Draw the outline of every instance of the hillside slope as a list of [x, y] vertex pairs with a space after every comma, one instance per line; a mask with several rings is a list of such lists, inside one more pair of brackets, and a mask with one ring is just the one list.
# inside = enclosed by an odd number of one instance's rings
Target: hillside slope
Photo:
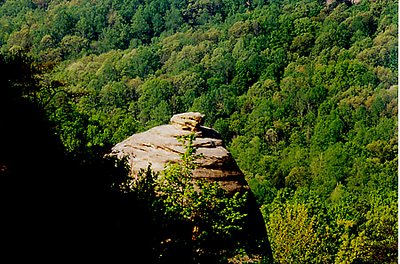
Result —
[[34, 58], [36, 65], [48, 73], [41, 75], [42, 88], [36, 95], [66, 149], [71, 152], [103, 147], [108, 148], [130, 135], [167, 122], [173, 114], [189, 111], [198, 111], [208, 116], [206, 125], [219, 131], [250, 185], [263, 211], [275, 259], [279, 262], [328, 263], [392, 263], [397, 261], [398, 110], [398, 2], [393, 0], [360, 1], [356, 4], [339, 1], [285, 0], [263, 1], [216, 0], [188, 1], [161, 0], [137, 1], [112, 0], [86, 1], [41, 0], [29, 1], [5, 0], [0, 7], [0, 45], [3, 52], [23, 51]]

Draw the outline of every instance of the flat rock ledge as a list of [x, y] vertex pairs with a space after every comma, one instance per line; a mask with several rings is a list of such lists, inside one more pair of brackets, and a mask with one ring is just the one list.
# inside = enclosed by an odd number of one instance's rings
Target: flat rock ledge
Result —
[[159, 172], [165, 169], [166, 164], [180, 162], [181, 156], [185, 151], [184, 146], [177, 139], [177, 137], [186, 135], [195, 134], [195, 139], [192, 144], [196, 150], [196, 154], [201, 154], [201, 158], [196, 160], [197, 167], [194, 172], [194, 177], [199, 177], [206, 178], [220, 182], [223, 188], [228, 191], [239, 191], [244, 189], [248, 189], [248, 185], [244, 178], [244, 176], [229, 152], [224, 146], [224, 144], [218, 132], [210, 128], [202, 126], [204, 119], [204, 115], [194, 112], [190, 112], [174, 115], [170, 120], [170, 124], [158, 126], [144, 132], [133, 135], [113, 147], [110, 155], [115, 156], [120, 159], [127, 156], [131, 170], [134, 175], [138, 173], [141, 169], [146, 169], [150, 164], [153, 171]]

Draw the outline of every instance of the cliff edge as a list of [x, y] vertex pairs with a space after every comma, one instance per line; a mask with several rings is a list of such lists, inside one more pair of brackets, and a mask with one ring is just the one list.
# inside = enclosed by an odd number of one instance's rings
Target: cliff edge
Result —
[[[269, 255], [272, 253], [269, 245], [264, 221], [255, 199], [242, 173], [230, 153], [225, 147], [223, 142], [218, 132], [211, 128], [203, 126], [204, 116], [203, 114], [192, 112], [174, 115], [170, 120], [170, 124], [158, 126], [144, 132], [136, 134], [117, 144], [112, 149], [111, 156], [122, 158], [127, 156], [132, 175], [136, 175], [142, 169], [146, 169], [150, 164], [152, 170], [156, 172], [162, 171], [167, 163], [180, 162], [181, 156], [185, 151], [185, 147], [177, 138], [181, 136], [185, 136], [194, 133], [196, 137], [192, 144], [196, 151], [196, 155], [201, 155], [196, 161], [196, 168], [193, 173], [193, 177], [205, 178], [214, 181], [220, 182], [222, 188], [231, 193], [249, 191], [246, 207], [246, 212], [247, 216], [241, 238], [248, 246], [262, 252], [257, 252]], [[263, 245], [260, 249], [260, 244]]]

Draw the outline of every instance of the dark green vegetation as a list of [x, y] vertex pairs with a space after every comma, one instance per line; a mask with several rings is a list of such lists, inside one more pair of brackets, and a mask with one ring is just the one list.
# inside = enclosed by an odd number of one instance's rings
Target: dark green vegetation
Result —
[[123, 166], [115, 167], [115, 161], [103, 159], [101, 153], [96, 150], [68, 153], [52, 129], [53, 124], [48, 121], [43, 110], [38, 105], [36, 94], [40, 89], [34, 74], [38, 73], [30, 66], [31, 62], [18, 54], [13, 56], [0, 56], [0, 117], [1, 121], [0, 142], [1, 209], [2, 215], [0, 223], [3, 256], [13, 262], [35, 262], [50, 263], [62, 261], [72, 262], [81, 261], [95, 262], [108, 261], [113, 263], [129, 259], [131, 254], [137, 255], [137, 260], [142, 256], [151, 255], [148, 238], [150, 232], [144, 212], [138, 197], [133, 196], [127, 197], [111, 186], [125, 180], [127, 172]]
[[[206, 123], [220, 132], [247, 179], [263, 211], [275, 260], [279, 262], [322, 263], [397, 263], [397, 141], [398, 13], [397, 2], [393, 0], [362, 1], [354, 5], [338, 1], [328, 6], [322, 1], [300, 0], [243, 1], [233, 0], [203, 0], [199, 1], [155, 0], [142, 1], [106, 0], [93, 1], [81, 0], [5, 0], [0, 5], [0, 43], [3, 53], [26, 53], [41, 72], [37, 79], [36, 89], [22, 95], [46, 113], [57, 138], [61, 139], [60, 152], [73, 157], [82, 153], [96, 153], [98, 148], [106, 149], [131, 134], [168, 121], [172, 114], [192, 110], [206, 114]], [[20, 134], [11, 133], [6, 136], [25, 135], [34, 124], [15, 128]], [[11, 105], [5, 104], [1, 114], [10, 114]], [[15, 114], [23, 120], [34, 122], [26, 116]]]

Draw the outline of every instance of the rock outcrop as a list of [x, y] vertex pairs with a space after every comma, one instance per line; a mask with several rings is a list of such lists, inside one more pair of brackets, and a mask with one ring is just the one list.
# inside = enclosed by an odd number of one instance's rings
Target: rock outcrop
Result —
[[[247, 215], [240, 240], [250, 247], [264, 254], [270, 255], [271, 252], [263, 219], [256, 202], [242, 173], [229, 152], [224, 146], [224, 144], [218, 132], [208, 127], [202, 126], [204, 117], [202, 114], [190, 112], [175, 115], [170, 119], [170, 124], [158, 126], [141, 133], [135, 134], [114, 146], [111, 155], [120, 158], [128, 156], [129, 164], [133, 175], [137, 175], [140, 169], [146, 169], [150, 164], [153, 171], [159, 172], [163, 170], [167, 164], [181, 161], [181, 156], [185, 151], [185, 146], [176, 138], [195, 133], [195, 140], [192, 142], [197, 154], [201, 154], [200, 158], [196, 159], [196, 168], [193, 173], [193, 177], [201, 177], [220, 182], [222, 187], [230, 193], [249, 191], [246, 207], [246, 213]], [[264, 248], [260, 247], [262, 244]]]
[[344, 3], [348, 5], [358, 4], [362, 1], [360, 0], [326, 0], [326, 5], [329, 6], [333, 4], [335, 4], [335, 6], [341, 3]]
[[238, 191], [242, 189], [249, 189], [242, 173], [229, 153], [224, 146], [219, 134], [214, 130], [210, 128], [202, 126], [204, 116], [199, 113], [190, 112], [181, 114], [174, 115], [170, 120], [171, 124], [155, 127], [142, 133], [135, 134], [113, 147], [111, 155], [116, 155], [119, 159], [127, 155], [132, 173], [135, 174], [141, 169], [145, 169], [151, 164], [152, 170], [158, 172], [163, 170], [168, 162], [179, 162], [185, 150], [184, 146], [177, 139], [177, 137], [195, 133], [195, 139], [192, 146], [196, 149], [196, 154], [201, 154], [200, 158], [196, 160], [197, 167], [194, 172], [194, 177], [201, 177], [210, 179], [221, 182], [223, 188], [229, 191]]

